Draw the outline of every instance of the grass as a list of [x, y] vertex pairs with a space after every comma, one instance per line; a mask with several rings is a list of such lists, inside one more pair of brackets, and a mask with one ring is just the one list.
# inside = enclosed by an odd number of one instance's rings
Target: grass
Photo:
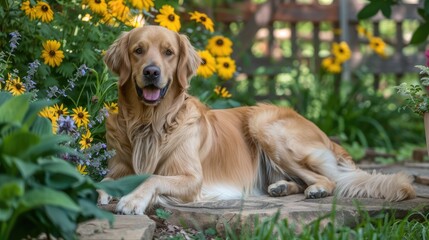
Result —
[[403, 218], [396, 218], [394, 212], [388, 211], [373, 216], [364, 210], [359, 210], [360, 219], [356, 219], [356, 225], [353, 227], [337, 224], [335, 220], [336, 211], [334, 206], [331, 213], [316, 220], [307, 225], [298, 226], [288, 221], [288, 219], [281, 219], [280, 212], [270, 218], [260, 219], [257, 217], [243, 224], [237, 229], [234, 224], [229, 224], [225, 225], [225, 232], [207, 234], [206, 231], [199, 231], [196, 235], [183, 237], [180, 234], [166, 239], [216, 239], [239, 240], [268, 240], [272, 239], [303, 240], [312, 240], [327, 239], [331, 240], [342, 239], [346, 240], [350, 239], [357, 240], [387, 239], [390, 240], [403, 239], [424, 240], [429, 239], [429, 212], [412, 211]]

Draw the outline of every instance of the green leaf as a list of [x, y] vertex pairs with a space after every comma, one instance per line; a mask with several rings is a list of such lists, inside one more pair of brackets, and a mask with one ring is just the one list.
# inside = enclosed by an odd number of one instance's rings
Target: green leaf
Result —
[[111, 227], [114, 221], [114, 215], [110, 212], [108, 212], [97, 207], [95, 202], [92, 202], [87, 199], [79, 199], [78, 202], [82, 209], [82, 215], [83, 215], [85, 219], [90, 219], [94, 218], [99, 219], [106, 219], [110, 222], [109, 223]]
[[156, 216], [162, 219], [167, 220], [171, 215], [171, 213], [161, 208], [157, 208], [159, 209], [156, 209]]
[[37, 124], [35, 122], [37, 118], [42, 118], [38, 116], [39, 112], [45, 107], [52, 104], [52, 101], [43, 100], [39, 100], [31, 103], [24, 119], [24, 126], [28, 126], [26, 127], [28, 128]]
[[30, 95], [26, 94], [16, 96], [9, 99], [0, 106], [0, 123], [21, 123], [29, 107], [29, 105]]
[[4, 202], [5, 201], [13, 198], [22, 196], [24, 193], [24, 182], [21, 180], [15, 180], [5, 183], [3, 183], [0, 187], [0, 202]]
[[52, 134], [52, 125], [49, 119], [42, 117], [37, 117], [33, 123], [33, 124], [30, 129], [31, 132], [36, 134], [43, 135], [48, 134]]
[[36, 135], [29, 132], [14, 132], [9, 135], [5, 137], [3, 141], [2, 152], [5, 154], [12, 156], [21, 156], [26, 150], [40, 142], [40, 137]]
[[43, 156], [54, 155], [59, 153], [68, 152], [69, 148], [61, 146], [60, 147], [60, 143], [70, 140], [70, 137], [65, 135], [51, 135], [49, 136], [45, 136], [40, 139], [39, 143], [28, 147], [28, 149], [22, 154], [21, 155], [22, 158], [31, 158]]
[[71, 240], [76, 239], [75, 237], [77, 225], [77, 214], [74, 212], [64, 211], [64, 209], [54, 206], [45, 206], [44, 208], [47, 216], [52, 224], [56, 231], [58, 231], [62, 238], [66, 239], [66, 240], [70, 239]]
[[410, 39], [410, 44], [419, 44], [425, 42], [429, 35], [429, 24], [427, 21], [426, 23], [420, 24], [420, 25], [415, 31], [412, 36], [411, 41]]
[[121, 197], [131, 192], [148, 178], [151, 176], [147, 174], [143, 174], [145, 175], [133, 175], [124, 177], [116, 180], [106, 181], [100, 182], [95, 184], [97, 189], [99, 189], [103, 190], [110, 195], [114, 197]]
[[[13, 158], [13, 162], [24, 179], [26, 179], [32, 175], [37, 171], [41, 169], [41, 166], [38, 165], [31, 162], [27, 162], [22, 160], [18, 158]], [[11, 158], [12, 160], [12, 157], [8, 157]], [[6, 155], [5, 157], [7, 157]]]
[[80, 210], [79, 206], [66, 194], [62, 192], [43, 187], [43, 188], [34, 189], [26, 193], [22, 198], [20, 204], [19, 211], [24, 212], [30, 210], [34, 208], [46, 205], [50, 205], [55, 206], [62, 207], [68, 210], [79, 212]]
[[424, 3], [424, 9], [427, 16], [429, 16], [429, 1], [427, 0], [425, 0]]
[[379, 1], [369, 2], [362, 10], [360, 10], [357, 16], [359, 20], [361, 20], [369, 18], [375, 16], [382, 6], [382, 3]]
[[382, 4], [380, 9], [382, 13], [386, 18], [390, 18], [391, 17], [391, 13], [392, 11], [391, 6], [387, 3], [383, 3], [385, 4]]
[[12, 94], [11, 94], [8, 92], [2, 92], [4, 91], [0, 92], [0, 106], [5, 102], [11, 98], [12, 98]]

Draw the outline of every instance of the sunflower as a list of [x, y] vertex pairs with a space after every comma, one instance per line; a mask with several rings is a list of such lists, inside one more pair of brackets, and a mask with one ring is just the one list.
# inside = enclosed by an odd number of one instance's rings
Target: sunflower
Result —
[[11, 74], [8, 74], [8, 79], [6, 83], [5, 89], [9, 91], [14, 96], [20, 95], [23, 94], [26, 90], [25, 86], [24, 86], [19, 77], [13, 78], [12, 78]]
[[42, 22], [51, 22], [53, 19], [54, 12], [52, 10], [49, 4], [45, 2], [39, 1], [35, 7], [36, 15], [37, 18], [41, 19]]
[[341, 64], [333, 57], [328, 57], [322, 60], [322, 67], [327, 71], [331, 73], [340, 73], [341, 71]]
[[152, 0], [131, 0], [131, 5], [135, 8], [139, 10], [143, 10], [149, 11], [151, 7], [154, 7], [154, 1]]
[[163, 5], [161, 9], [159, 11], [160, 13], [156, 15], [155, 22], [156, 22], [160, 23], [158, 24], [169, 29], [173, 31], [177, 32], [181, 29], [180, 17], [174, 13], [174, 8], [169, 5]]
[[332, 49], [332, 53], [335, 57], [336, 61], [337, 61], [340, 63], [342, 63], [348, 60], [351, 56], [351, 52], [349, 47], [347, 43], [343, 41], [339, 43], [333, 43]]
[[32, 8], [31, 5], [30, 1], [24, 1], [21, 6], [21, 10], [25, 12], [25, 13], [30, 19], [31, 20], [37, 19], [36, 18], [36, 10], [33, 6]]
[[386, 43], [379, 37], [373, 37], [369, 38], [369, 45], [372, 50], [380, 56], [382, 57], [386, 57], [385, 53]]
[[215, 36], [211, 38], [208, 41], [207, 49], [209, 50], [211, 54], [218, 57], [229, 56], [232, 52], [232, 41], [229, 39], [225, 37], [221, 36]]
[[213, 22], [206, 14], [198, 12], [198, 11], [188, 13], [190, 14], [190, 18], [191, 20], [195, 20], [198, 23], [202, 23], [206, 29], [210, 31], [210, 32], [214, 32], [214, 24]]
[[44, 58], [44, 63], [52, 67], [55, 67], [60, 65], [64, 57], [63, 51], [59, 50], [60, 46], [61, 46], [59, 42], [55, 40], [49, 40], [44, 43], [43, 44], [43, 48], [41, 57]]
[[86, 165], [79, 164], [76, 166], [76, 170], [82, 175], [87, 175], [88, 173], [86, 170]]
[[68, 108], [63, 106], [63, 104], [60, 105], [56, 104], [53, 107], [53, 109], [58, 117], [61, 116], [67, 116], [69, 114], [68, 109]]
[[106, 4], [105, 0], [89, 0], [88, 3], [87, 3], [91, 11], [93, 11], [95, 13], [99, 14], [103, 16], [107, 11], [107, 2]]
[[80, 127], [82, 126], [87, 127], [88, 123], [89, 123], [89, 119], [90, 115], [89, 114], [86, 110], [86, 109], [82, 107], [78, 107], [73, 109], [72, 110], [74, 114], [71, 115], [77, 126]]
[[108, 7], [111, 12], [112, 16], [123, 22], [127, 20], [129, 17], [130, 10], [128, 6], [125, 5], [123, 0], [112, 0], [108, 2]]
[[52, 125], [52, 131], [54, 134], [57, 133], [58, 127], [58, 116], [56, 112], [54, 107], [44, 107], [39, 113], [40, 116], [45, 118], [49, 119]]
[[230, 98], [232, 96], [229, 92], [225, 87], [217, 86], [216, 86], [214, 90], [215, 93], [219, 96], [223, 98]]
[[81, 140], [79, 142], [81, 146], [81, 150], [88, 149], [90, 146], [91, 148], [91, 143], [93, 140], [92, 136], [91, 138], [91, 134], [90, 129], [89, 131], [88, 129], [86, 133], [81, 135]]
[[217, 61], [217, 66], [216, 66], [219, 77], [220, 77], [225, 80], [227, 80], [231, 78], [236, 70], [236, 68], [235, 61], [229, 57], [220, 57], [216, 59]]
[[357, 31], [359, 36], [361, 37], [365, 37], [370, 38], [372, 37], [372, 34], [367, 30], [363, 27], [359, 25], [356, 28]]
[[104, 103], [104, 107], [107, 109], [110, 114], [117, 114], [118, 112], [118, 107], [117, 103], [112, 102], [110, 103]]
[[201, 51], [198, 51], [198, 53], [201, 59], [201, 63], [197, 70], [197, 74], [202, 77], [207, 78], [213, 75], [216, 71], [216, 62], [215, 58], [211, 55], [209, 51], [205, 50]]

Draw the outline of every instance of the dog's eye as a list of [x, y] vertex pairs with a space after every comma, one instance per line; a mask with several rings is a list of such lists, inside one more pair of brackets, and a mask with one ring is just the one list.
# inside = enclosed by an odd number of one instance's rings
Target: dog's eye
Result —
[[173, 55], [173, 51], [169, 49], [168, 48], [165, 52], [166, 57], [167, 56], [169, 56]]
[[135, 53], [138, 54], [142, 54], [143, 53], [143, 49], [139, 47], [140, 48], [135, 49]]

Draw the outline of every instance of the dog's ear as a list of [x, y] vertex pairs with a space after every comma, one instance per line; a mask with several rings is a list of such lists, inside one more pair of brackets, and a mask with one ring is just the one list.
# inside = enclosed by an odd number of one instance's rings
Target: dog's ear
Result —
[[104, 61], [107, 66], [111, 71], [119, 76], [119, 85], [122, 86], [127, 80], [131, 74], [131, 67], [128, 50], [129, 40], [129, 32], [124, 32], [109, 48], [106, 53], [104, 57]]
[[201, 62], [201, 59], [189, 40], [186, 36], [182, 34], [178, 34], [179, 42], [179, 57], [176, 75], [180, 85], [183, 90], [187, 90], [189, 86], [190, 79], [195, 73]]

